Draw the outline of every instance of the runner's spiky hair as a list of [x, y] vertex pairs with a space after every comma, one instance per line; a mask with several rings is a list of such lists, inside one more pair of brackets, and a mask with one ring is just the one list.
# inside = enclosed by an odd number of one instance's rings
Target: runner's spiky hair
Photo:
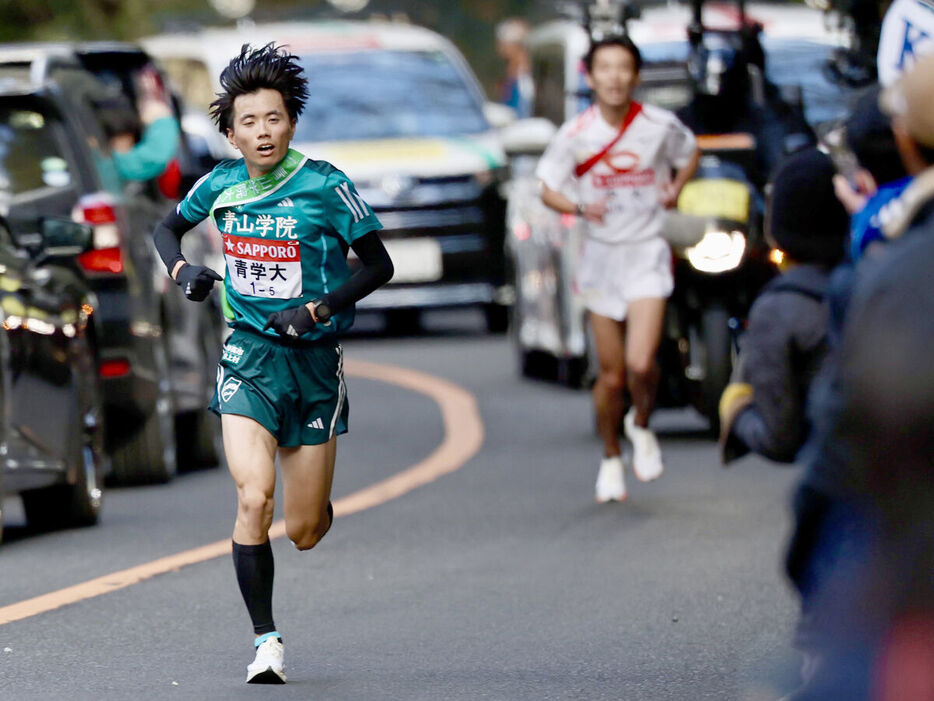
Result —
[[211, 115], [223, 135], [233, 126], [233, 105], [236, 97], [266, 88], [280, 92], [291, 120], [295, 120], [301, 114], [308, 96], [307, 80], [304, 76], [302, 67], [298, 63], [298, 58], [271, 42], [262, 47], [254, 49], [248, 44], [244, 44], [239, 55], [231, 60], [220, 76], [220, 82], [223, 92], [217, 93], [217, 99], [211, 103]]

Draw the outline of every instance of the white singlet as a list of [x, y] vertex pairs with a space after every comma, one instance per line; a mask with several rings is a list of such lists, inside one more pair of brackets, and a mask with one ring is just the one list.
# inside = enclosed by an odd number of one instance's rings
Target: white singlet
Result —
[[609, 209], [603, 224], [589, 223], [588, 236], [606, 243], [616, 243], [645, 241], [661, 234], [664, 220], [663, 209], [659, 202], [660, 186], [671, 181], [672, 169], [681, 168], [689, 162], [696, 148], [696, 141], [692, 132], [671, 112], [651, 105], [642, 105], [641, 110], [618, 141], [590, 170], [578, 178], [575, 173], [576, 167], [602, 151], [620, 132], [604, 120], [596, 106], [591, 107], [561, 127], [539, 162], [535, 175], [552, 190], [562, 192], [575, 201], [586, 204], [605, 200]]

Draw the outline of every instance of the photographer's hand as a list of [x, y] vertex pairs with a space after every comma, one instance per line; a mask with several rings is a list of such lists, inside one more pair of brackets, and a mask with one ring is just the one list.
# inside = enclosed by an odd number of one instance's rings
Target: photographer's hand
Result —
[[834, 175], [833, 180], [834, 192], [848, 214], [852, 215], [862, 210], [868, 200], [876, 191], [876, 184], [867, 171], [860, 169], [854, 175], [852, 181], [840, 174]]

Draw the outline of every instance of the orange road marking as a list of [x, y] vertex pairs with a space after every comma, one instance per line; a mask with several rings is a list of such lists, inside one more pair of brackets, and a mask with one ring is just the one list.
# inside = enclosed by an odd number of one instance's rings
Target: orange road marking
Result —
[[[361, 361], [346, 360], [345, 374], [388, 383], [428, 396], [440, 406], [444, 427], [444, 440], [425, 460], [387, 478], [333, 502], [335, 517], [350, 515], [385, 503], [457, 470], [479, 451], [484, 439], [484, 430], [475, 399], [472, 394], [454, 384], [434, 376], [405, 368]], [[74, 603], [128, 587], [160, 574], [176, 571], [183, 567], [230, 554], [231, 542], [229, 538], [123, 570], [0, 608], [0, 625], [24, 619]], [[285, 537], [285, 522], [280, 520], [273, 523], [269, 535], [271, 539]]]

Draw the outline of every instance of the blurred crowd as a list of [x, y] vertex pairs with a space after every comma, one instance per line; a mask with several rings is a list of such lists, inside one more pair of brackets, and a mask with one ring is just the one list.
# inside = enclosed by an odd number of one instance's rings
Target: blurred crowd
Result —
[[[786, 571], [801, 598], [801, 613], [795, 642], [804, 654], [803, 684], [791, 699], [934, 699], [934, 483], [932, 472], [934, 449], [934, 371], [928, 350], [932, 337], [930, 267], [934, 257], [934, 56], [911, 55], [899, 71], [879, 69], [887, 84], [872, 86], [860, 97], [836, 138], [843, 141], [791, 155], [774, 173], [766, 232], [788, 256], [786, 271], [765, 288], [752, 308], [734, 377], [721, 398], [721, 452], [726, 464], [751, 451], [777, 461], [802, 463], [804, 471], [793, 497], [794, 527], [787, 553]], [[856, 158], [849, 166], [834, 151], [840, 147]], [[879, 59], [892, 55], [882, 46]]]

